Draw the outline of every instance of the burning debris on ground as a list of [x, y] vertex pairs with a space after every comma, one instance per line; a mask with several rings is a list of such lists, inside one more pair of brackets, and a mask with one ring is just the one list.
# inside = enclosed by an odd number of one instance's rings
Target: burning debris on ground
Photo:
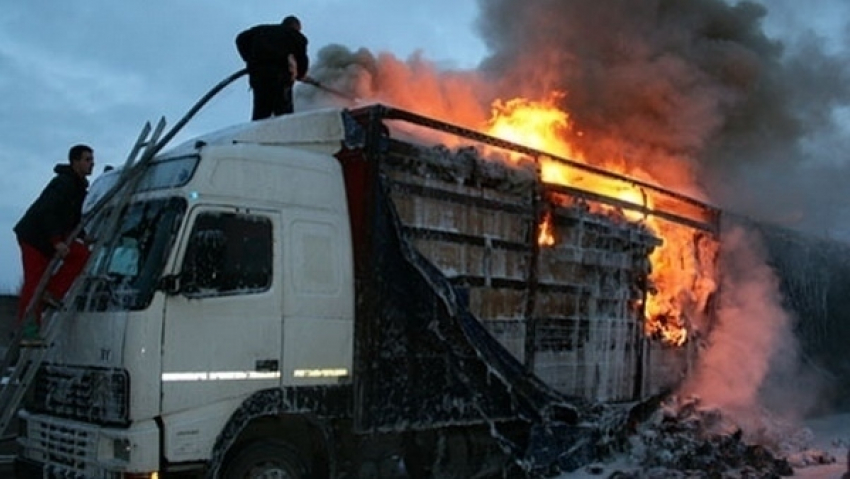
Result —
[[[793, 468], [835, 463], [836, 459], [828, 452], [812, 448], [812, 431], [779, 421], [764, 411], [757, 421], [750, 421], [744, 427], [718, 408], [706, 406], [699, 397], [670, 395], [665, 397], [657, 396], [634, 407], [630, 410], [610, 405], [596, 405], [588, 411], [598, 432], [596, 449], [600, 461], [581, 468], [585, 473], [619, 479], [716, 478], [740, 479], [751, 478], [775, 478], [795, 475]], [[627, 456], [629, 461], [615, 465], [604, 464], [618, 456]]]

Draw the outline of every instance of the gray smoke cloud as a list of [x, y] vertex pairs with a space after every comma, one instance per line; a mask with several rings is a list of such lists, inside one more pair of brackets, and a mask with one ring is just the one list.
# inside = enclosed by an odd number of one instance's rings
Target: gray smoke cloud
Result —
[[[584, 134], [571, 140], [592, 157], [614, 156], [641, 166], [674, 190], [680, 180], [669, 173], [682, 160], [694, 168], [692, 180], [700, 183], [714, 203], [742, 214], [823, 234], [839, 234], [837, 219], [850, 219], [850, 212], [834, 193], [848, 176], [843, 154], [850, 142], [842, 123], [850, 103], [850, 66], [845, 43], [829, 49], [826, 40], [812, 31], [795, 31], [791, 43], [765, 33], [766, 5], [748, 1], [731, 4], [718, 0], [597, 0], [482, 0], [479, 27], [491, 54], [480, 67], [489, 77], [499, 79], [500, 94], [539, 96], [539, 92], [557, 89], [566, 92], [561, 104]], [[778, 7], [801, 9], [802, 5], [777, 2]], [[778, 18], [791, 18], [780, 10]]]
[[479, 74], [473, 71], [444, 71], [418, 53], [405, 61], [385, 52], [375, 54], [364, 48], [353, 50], [341, 45], [327, 45], [319, 51], [314, 65], [310, 70], [310, 75], [328, 88], [299, 88], [299, 99], [312, 107], [331, 106], [358, 106], [377, 102], [406, 108], [421, 114], [443, 119], [449, 119], [464, 126], [477, 127], [487, 118], [488, 112], [486, 104], [480, 101], [481, 94], [490, 90], [490, 86], [481, 80]]

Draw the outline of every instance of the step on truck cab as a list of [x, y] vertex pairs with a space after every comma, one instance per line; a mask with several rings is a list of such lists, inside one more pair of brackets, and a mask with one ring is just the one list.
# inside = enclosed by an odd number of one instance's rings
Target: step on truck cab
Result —
[[[582, 405], [590, 400], [639, 401], [680, 380], [694, 352], [688, 348], [664, 353], [666, 368], [654, 373], [652, 347], [641, 326], [651, 251], [662, 242], [645, 227], [591, 207], [628, 208], [628, 203], [576, 188], [541, 182], [538, 161], [543, 153], [397, 109], [376, 105], [350, 110], [319, 110], [243, 124], [192, 140], [159, 155], [147, 166], [129, 201], [109, 203], [88, 227], [88, 234], [105, 238], [79, 280], [78, 294], [66, 301], [76, 314], [64, 323], [38, 376], [22, 420], [17, 472], [24, 477], [147, 478], [193, 473], [212, 478], [274, 477], [525, 477], [573, 468], [586, 460], [596, 432], [582, 424]], [[641, 209], [713, 238], [717, 231], [717, 211], [672, 193], [669, 200], [688, 204], [684, 214]], [[547, 214], [559, 241], [555, 248], [542, 248], [538, 237]], [[119, 174], [110, 171], [93, 184], [89, 201], [95, 201]]]

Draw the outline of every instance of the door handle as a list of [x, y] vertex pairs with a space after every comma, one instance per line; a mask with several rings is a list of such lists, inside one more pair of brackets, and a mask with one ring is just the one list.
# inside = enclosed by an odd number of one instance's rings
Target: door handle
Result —
[[279, 360], [275, 359], [258, 359], [255, 363], [255, 370], [259, 372], [275, 372], [279, 371]]

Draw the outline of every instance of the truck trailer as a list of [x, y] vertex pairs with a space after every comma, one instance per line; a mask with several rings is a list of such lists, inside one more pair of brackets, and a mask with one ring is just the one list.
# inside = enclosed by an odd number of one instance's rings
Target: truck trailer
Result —
[[[74, 315], [61, 321], [47, 361], [42, 363], [21, 420], [16, 472], [22, 477], [146, 478], [194, 475], [213, 478], [272, 477], [533, 477], [578, 467], [591, 453], [601, 431], [588, 416], [597, 402], [632, 405], [677, 385], [693, 366], [696, 340], [674, 347], [645, 332], [644, 304], [652, 292], [650, 254], [664, 241], [642, 222], [625, 219], [624, 209], [683, 227], [696, 241], [717, 241], [719, 211], [691, 198], [401, 109], [374, 104], [352, 109], [322, 109], [237, 125], [186, 142], [153, 157], [124, 201], [109, 202], [86, 228], [100, 243], [65, 305]], [[541, 181], [540, 162], [543, 157], [585, 175], [627, 182], [661, 199], [662, 208], [633, 203], [584, 188]], [[97, 178], [88, 199], [95, 203], [122, 174], [116, 169]], [[712, 317], [710, 300], [691, 316], [694, 329], [707, 329]], [[540, 241], [545, 228], [555, 241]]]

